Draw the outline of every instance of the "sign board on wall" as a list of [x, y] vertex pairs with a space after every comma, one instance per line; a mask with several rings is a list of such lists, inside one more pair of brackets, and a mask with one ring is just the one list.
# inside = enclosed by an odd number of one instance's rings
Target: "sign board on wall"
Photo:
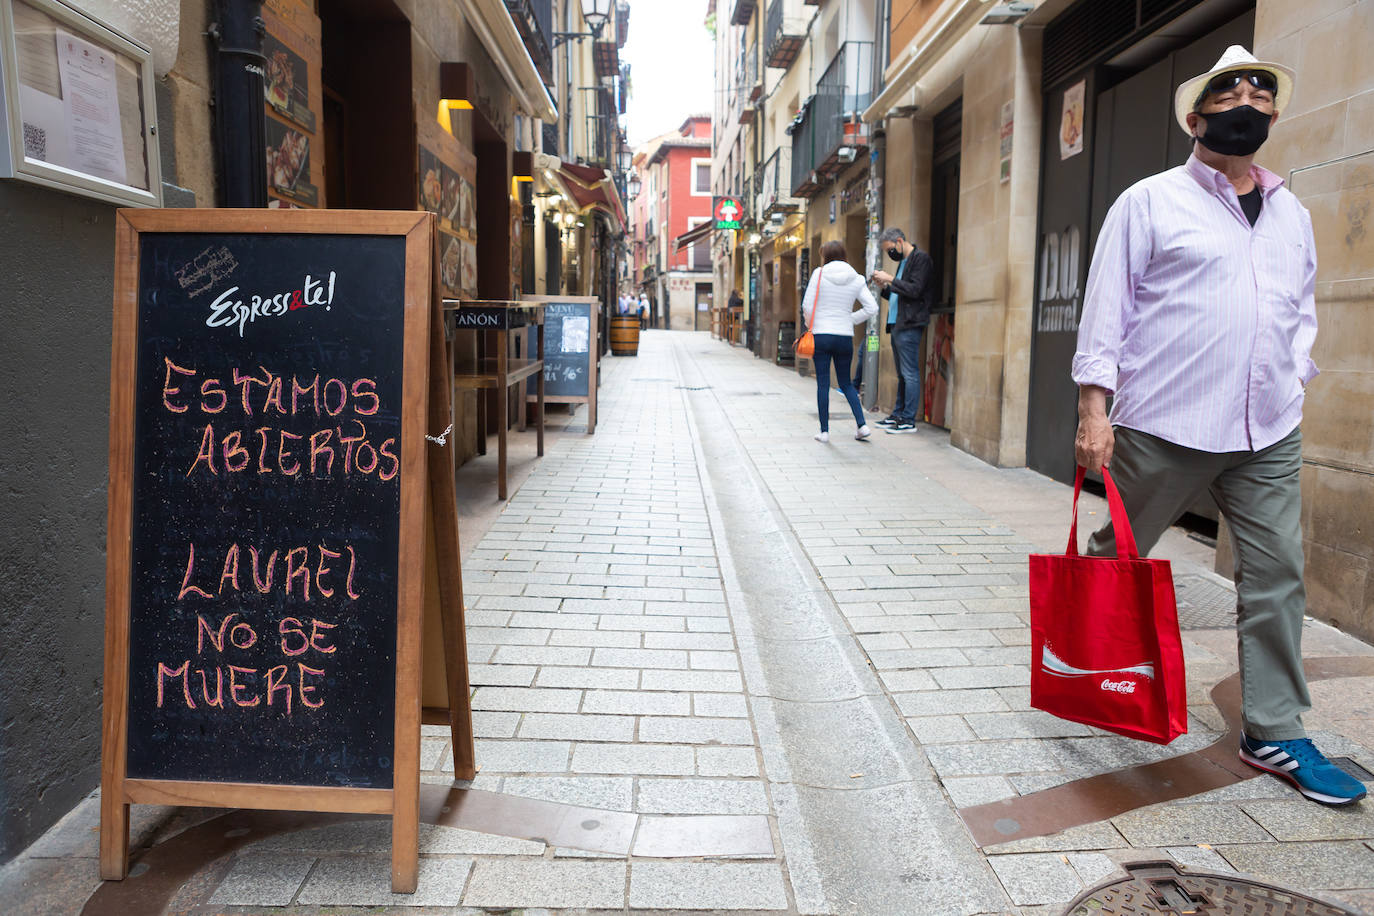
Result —
[[313, 12], [287, 0], [271, 0], [263, 6], [262, 17], [266, 30], [263, 41], [265, 61], [264, 72], [265, 132], [269, 206], [276, 208], [318, 208], [326, 205], [323, 189], [325, 165], [322, 133], [321, 24]]
[[417, 197], [420, 207], [436, 214], [439, 225], [439, 270], [443, 296], [454, 299], [475, 298], [477, 293], [477, 241], [475, 207], [476, 157], [459, 141], [444, 129], [435, 118], [417, 110], [418, 160], [417, 174], [419, 185]]
[[716, 229], [741, 229], [744, 209], [740, 198], [729, 196], [719, 196], [713, 198], [713, 215]]
[[98, 200], [129, 206], [158, 206], [161, 202], [160, 158], [155, 136], [156, 110], [151, 50], [58, 0], [0, 0], [0, 178], [15, 178]]

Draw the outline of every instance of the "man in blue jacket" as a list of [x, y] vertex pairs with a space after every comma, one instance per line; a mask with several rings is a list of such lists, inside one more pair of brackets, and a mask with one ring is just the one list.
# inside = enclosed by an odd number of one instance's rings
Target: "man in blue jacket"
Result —
[[887, 328], [891, 335], [894, 356], [899, 379], [897, 397], [892, 415], [877, 423], [891, 433], [914, 433], [921, 404], [921, 384], [919, 372], [920, 348], [935, 296], [933, 262], [930, 256], [907, 241], [901, 229], [890, 227], [880, 235], [879, 244], [891, 260], [898, 263], [895, 275], [881, 270], [874, 272], [873, 279], [884, 287], [889, 300]]

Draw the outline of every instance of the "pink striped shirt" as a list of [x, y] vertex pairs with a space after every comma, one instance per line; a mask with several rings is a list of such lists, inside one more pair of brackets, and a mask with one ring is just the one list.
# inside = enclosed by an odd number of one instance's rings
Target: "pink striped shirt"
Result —
[[1283, 439], [1300, 424], [1305, 385], [1319, 373], [1310, 356], [1317, 329], [1314, 299], [1316, 256], [1310, 215], [1277, 175], [1254, 165], [1251, 174], [1263, 196], [1262, 211], [1253, 229], [1245, 216], [1233, 187], [1224, 175], [1191, 155], [1186, 165], [1146, 178], [1125, 191], [1111, 208], [1101, 229], [1090, 268], [1071, 376], [1078, 385], [1097, 385], [1115, 394], [1110, 421], [1190, 448], [1211, 452], [1260, 450]]

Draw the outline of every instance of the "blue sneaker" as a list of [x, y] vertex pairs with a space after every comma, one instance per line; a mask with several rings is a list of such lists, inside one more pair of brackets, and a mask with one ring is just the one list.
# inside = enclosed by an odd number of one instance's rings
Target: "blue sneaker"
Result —
[[1366, 796], [1366, 789], [1361, 783], [1331, 763], [1307, 738], [1282, 741], [1259, 741], [1243, 734], [1239, 754], [1241, 760], [1257, 768], [1288, 780], [1307, 798], [1328, 806], [1343, 806], [1353, 804]]

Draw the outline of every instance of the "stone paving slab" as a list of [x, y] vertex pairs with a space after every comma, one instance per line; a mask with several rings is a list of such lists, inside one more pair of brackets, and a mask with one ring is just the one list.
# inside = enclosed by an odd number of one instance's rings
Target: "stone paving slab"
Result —
[[[578, 816], [622, 825], [621, 852], [599, 852], [450, 827], [421, 826], [421, 894], [402, 898], [389, 894], [389, 821], [363, 817], [253, 843], [225, 864], [203, 901], [312, 916], [341, 907], [439, 907], [454, 915], [515, 908], [537, 913], [709, 910], [796, 913], [1054, 913], [1079, 890], [1113, 876], [1122, 862], [1160, 855], [1209, 871], [1238, 870], [1363, 906], [1374, 902], [1374, 824], [1368, 804], [1338, 811], [1314, 807], [1268, 776], [1046, 836], [974, 850], [955, 812], [1208, 746], [1225, 726], [1210, 703], [1210, 688], [1236, 669], [1232, 631], [1186, 631], [1191, 732], [1164, 749], [1051, 718], [1029, 708], [1027, 553], [1062, 549], [1069, 491], [1029, 470], [995, 468], [951, 447], [942, 432], [814, 443], [814, 382], [700, 335], [648, 332], [637, 359], [604, 359], [598, 434], [560, 436], [481, 531], [463, 530], [467, 632], [480, 772], [471, 787], [502, 797], [582, 807]], [[3, 899], [28, 901], [42, 886], [80, 901], [94, 887], [91, 805], [0, 874]], [[1314, 683], [1311, 725], [1321, 745], [1374, 768], [1373, 678]], [[209, 815], [134, 807], [134, 841], [157, 842]], [[425, 783], [453, 784], [447, 729], [426, 726], [422, 750]], [[1209, 576], [1207, 549], [1172, 532], [1158, 548], [1181, 572]], [[1309, 621], [1308, 654], [1369, 654], [1374, 649]], [[728, 517], [746, 490], [763, 507], [740, 523]], [[941, 891], [911, 906], [908, 887], [938, 879]], [[1101, 499], [1083, 497], [1085, 524], [1106, 517]], [[891, 873], [865, 881], [876, 859]], [[570, 823], [564, 838], [593, 829]]]

